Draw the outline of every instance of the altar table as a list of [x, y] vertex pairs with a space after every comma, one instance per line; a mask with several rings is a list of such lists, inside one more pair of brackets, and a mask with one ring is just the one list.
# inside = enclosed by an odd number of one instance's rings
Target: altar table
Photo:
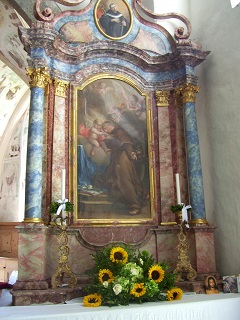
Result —
[[44, 319], [53, 320], [136, 320], [228, 320], [240, 320], [240, 294], [232, 294], [234, 293], [225, 294], [224, 293], [213, 295], [198, 294], [192, 295], [184, 295], [182, 300], [176, 301], [151, 302], [140, 304], [131, 304], [128, 306], [123, 306], [109, 307], [103, 306], [95, 308], [83, 307], [82, 298], [76, 299], [66, 302], [66, 304], [48, 305], [14, 306], [0, 308], [0, 319], [3, 320], [40, 320]]

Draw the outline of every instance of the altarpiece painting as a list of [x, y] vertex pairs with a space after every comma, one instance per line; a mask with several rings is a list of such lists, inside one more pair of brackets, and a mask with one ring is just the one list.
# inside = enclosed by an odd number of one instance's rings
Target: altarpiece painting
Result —
[[152, 154], [149, 148], [152, 137], [152, 125], [151, 114], [147, 107], [147, 95], [143, 93], [130, 81], [124, 78], [110, 76], [93, 78], [82, 87], [76, 89], [75, 130], [77, 138], [76, 155], [75, 181], [77, 181], [77, 220], [89, 223], [138, 223], [152, 219], [154, 203], [154, 180], [153, 167], [149, 165]]

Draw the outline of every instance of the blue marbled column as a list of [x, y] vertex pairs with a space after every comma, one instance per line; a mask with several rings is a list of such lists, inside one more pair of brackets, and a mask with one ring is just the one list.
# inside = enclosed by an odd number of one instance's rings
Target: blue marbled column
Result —
[[185, 102], [184, 105], [185, 129], [186, 133], [186, 144], [188, 164], [189, 191], [190, 193], [190, 203], [192, 207], [192, 214], [191, 219], [200, 221], [206, 219], [204, 198], [203, 183], [199, 144], [198, 133], [196, 117], [195, 108], [195, 102]]
[[27, 160], [26, 173], [25, 205], [25, 220], [41, 220], [42, 194], [42, 153], [43, 131], [43, 120], [44, 98], [44, 88], [34, 87], [31, 90], [31, 98], [29, 119], [28, 138]]

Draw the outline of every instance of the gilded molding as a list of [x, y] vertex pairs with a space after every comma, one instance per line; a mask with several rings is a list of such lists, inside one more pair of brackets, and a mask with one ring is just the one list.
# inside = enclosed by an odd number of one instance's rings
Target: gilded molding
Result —
[[169, 226], [176, 225], [178, 224], [174, 221], [172, 222], [161, 222], [160, 225], [163, 226]]
[[156, 103], [158, 107], [168, 107], [169, 105], [170, 91], [166, 91], [158, 90], [160, 91], [156, 91], [155, 94]]
[[29, 85], [30, 83], [30, 88], [37, 87], [45, 89], [48, 84], [50, 81], [50, 76], [47, 70], [47, 67], [44, 67], [40, 68], [26, 68], [26, 73], [30, 78]]
[[66, 98], [66, 91], [68, 87], [69, 83], [70, 82], [65, 81], [55, 78], [53, 82], [54, 84], [55, 91], [55, 95], [61, 97]]
[[190, 222], [191, 225], [197, 225], [208, 224], [208, 223], [207, 219], [203, 218], [198, 218], [200, 219], [192, 219]]
[[24, 218], [24, 221], [22, 222], [27, 223], [43, 223], [43, 222], [42, 218]]

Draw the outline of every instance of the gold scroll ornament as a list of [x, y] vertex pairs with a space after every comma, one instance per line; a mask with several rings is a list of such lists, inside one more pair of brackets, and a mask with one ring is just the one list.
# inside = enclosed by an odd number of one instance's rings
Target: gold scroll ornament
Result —
[[61, 232], [58, 237], [59, 246], [58, 249], [59, 256], [58, 265], [54, 274], [51, 279], [51, 282], [52, 288], [61, 287], [63, 283], [63, 280], [64, 276], [69, 276], [68, 285], [70, 288], [74, 288], [76, 286], [77, 282], [77, 278], [73, 273], [68, 263], [68, 256], [70, 252], [70, 248], [68, 246], [68, 238], [66, 230], [67, 229], [67, 225], [63, 224], [63, 220], [61, 217], [61, 224], [56, 224], [56, 225], [61, 231]]
[[183, 278], [182, 277], [182, 273], [183, 271], [187, 271], [187, 279], [191, 281], [194, 281], [197, 276], [197, 273], [192, 267], [188, 257], [187, 254], [189, 247], [186, 240], [186, 236], [183, 231], [183, 227], [181, 222], [180, 226], [180, 230], [178, 234], [178, 246], [177, 246], [179, 254], [176, 268], [173, 273], [178, 273], [178, 276], [176, 277], [176, 281], [178, 281]]

